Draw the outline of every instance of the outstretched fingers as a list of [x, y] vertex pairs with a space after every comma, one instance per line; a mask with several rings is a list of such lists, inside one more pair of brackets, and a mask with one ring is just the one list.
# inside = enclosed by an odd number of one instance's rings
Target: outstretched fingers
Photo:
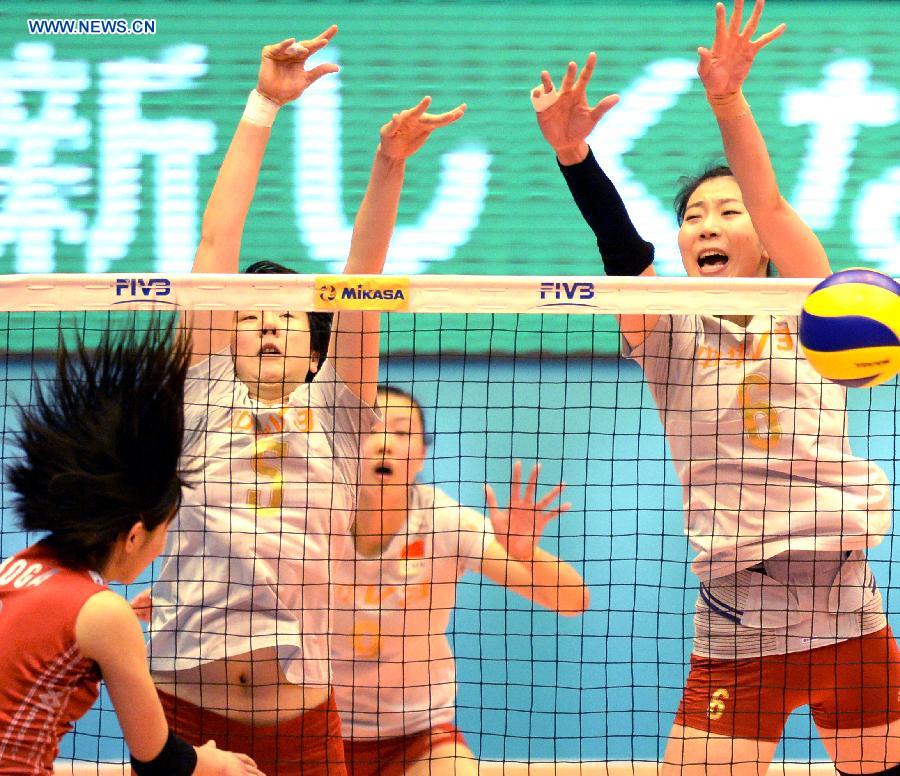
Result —
[[324, 39], [329, 42], [335, 35], [338, 31], [338, 24], [332, 24], [315, 37], [316, 40], [320, 39]]
[[740, 28], [743, 16], [743, 12], [744, 0], [734, 0], [734, 6], [728, 27], [730, 35], [735, 36], [740, 34]]
[[308, 52], [302, 43], [297, 42], [295, 38], [288, 38], [278, 43], [265, 46], [263, 49], [263, 56], [276, 60], [287, 60], [294, 59], [301, 61], [308, 56]]
[[756, 0], [754, 7], [741, 35], [749, 40], [757, 30], [765, 3], [765, 0]]
[[728, 36], [726, 17], [726, 10], [723, 3], [717, 2], [715, 10], [716, 17], [715, 32], [711, 50], [713, 55], [718, 55], [723, 47]]
[[[555, 87], [556, 88], [548, 71], [544, 70], [541, 73], [541, 82], [545, 93], [549, 93], [555, 91]], [[537, 90], [541, 87], [536, 87]], [[536, 93], [535, 96], [539, 96]]]
[[557, 500], [566, 487], [565, 483], [561, 483], [556, 486], [538, 501], [535, 505], [535, 510], [543, 511], [552, 503]]
[[306, 49], [311, 54], [316, 52], [327, 46], [338, 30], [337, 25], [331, 25], [318, 35], [307, 40], [298, 41], [298, 44]]
[[489, 484], [485, 484], [484, 488], [486, 503], [490, 514], [493, 520], [500, 510], [494, 489]]
[[613, 94], [605, 97], [596, 104], [591, 110], [591, 117], [595, 122], [598, 121], [621, 100], [619, 94]]
[[328, 74], [340, 72], [340, 68], [338, 65], [331, 63], [324, 63], [307, 71], [310, 84], [316, 81], [320, 78]]
[[787, 27], [786, 23], [782, 23], [771, 31], [763, 35], [751, 44], [754, 54], [767, 45], [782, 35], [786, 31]]
[[518, 459], [514, 461], [512, 470], [510, 492], [510, 505], [521, 500], [522, 496], [522, 461]]
[[590, 52], [584, 66], [578, 75], [574, 85], [574, 89], [582, 93], [586, 93], [586, 90], [594, 71], [596, 65], [597, 57], [596, 52]]
[[541, 464], [537, 462], [533, 467], [530, 473], [524, 496], [524, 500], [526, 504], [534, 504], [538, 476], [541, 468]]
[[407, 111], [403, 111], [410, 117], [417, 117], [423, 115], [432, 102], [432, 97], [425, 95], [417, 105]]
[[560, 88], [560, 92], [566, 92], [572, 89], [574, 84], [575, 84], [577, 72], [577, 65], [574, 61], [570, 61], [567, 66]]
[[425, 113], [420, 115], [420, 120], [422, 124], [431, 129], [446, 126], [460, 119], [465, 113], [468, 106], [464, 103], [451, 110], [440, 114], [431, 114]]
[[786, 24], [781, 24], [755, 41], [752, 41], [752, 37], [757, 31], [765, 5], [765, 0], [756, 0], [752, 13], [745, 26], [741, 36], [752, 48], [754, 54], [774, 40], [782, 35], [786, 29]]

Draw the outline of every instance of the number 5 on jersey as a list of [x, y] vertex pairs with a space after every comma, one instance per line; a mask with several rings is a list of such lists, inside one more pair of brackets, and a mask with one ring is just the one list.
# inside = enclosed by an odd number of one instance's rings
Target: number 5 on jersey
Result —
[[280, 516], [283, 503], [283, 460], [288, 454], [288, 444], [272, 437], [260, 437], [255, 444], [251, 464], [257, 479], [258, 489], [251, 489], [248, 494], [248, 504], [256, 509], [258, 517], [275, 517]]

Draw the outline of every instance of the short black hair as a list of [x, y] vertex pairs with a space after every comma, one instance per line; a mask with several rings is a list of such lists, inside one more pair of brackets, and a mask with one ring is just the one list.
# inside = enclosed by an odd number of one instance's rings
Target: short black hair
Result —
[[180, 464], [184, 440], [184, 384], [191, 351], [186, 336], [177, 335], [174, 317], [164, 324], [154, 315], [143, 331], [132, 315], [132, 327], [116, 333], [106, 329], [92, 353], [78, 333], [73, 348], [68, 348], [60, 331], [55, 379], [34, 377], [33, 402], [19, 405], [20, 429], [14, 437], [22, 455], [6, 469], [15, 497], [14, 506], [22, 530], [50, 532], [43, 540], [67, 567], [99, 569], [108, 558], [114, 544], [139, 521], [150, 531], [169, 519], [180, 503], [182, 488], [189, 485]]
[[[319, 369], [326, 359], [330, 340], [333, 318], [331, 313], [308, 311], [307, 315], [310, 329], [310, 341], [311, 351], [317, 355]], [[296, 271], [284, 265], [268, 260], [254, 262], [243, 271], [248, 274], [298, 274]], [[317, 373], [311, 371], [307, 374], [306, 382], [311, 382]]]
[[697, 175], [681, 177], [678, 181], [678, 189], [673, 204], [679, 226], [683, 223], [688, 203], [691, 196], [698, 187], [708, 180], [723, 177], [734, 177], [733, 171], [726, 165], [719, 163], [709, 165]]
[[[719, 162], [715, 162], [709, 165], [697, 175], [681, 177], [678, 181], [678, 190], [673, 201], [673, 205], [679, 226], [683, 223], [688, 203], [691, 196], [700, 185], [709, 180], [724, 177], [734, 177], [733, 170], [728, 166]], [[775, 277], [777, 273], [774, 263], [770, 260], [767, 265], [766, 277]]]
[[383, 384], [378, 384], [376, 394], [383, 393], [392, 396], [400, 397], [410, 403], [418, 413], [423, 431], [423, 436], [426, 446], [430, 446], [432, 438], [428, 431], [422, 406], [420, 402], [408, 391], [395, 385]]

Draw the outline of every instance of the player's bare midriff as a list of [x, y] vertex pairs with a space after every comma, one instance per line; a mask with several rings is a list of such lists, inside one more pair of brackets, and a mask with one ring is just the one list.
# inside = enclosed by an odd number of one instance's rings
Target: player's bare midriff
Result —
[[158, 689], [210, 711], [244, 723], [256, 726], [269, 726], [283, 722], [323, 704], [328, 700], [330, 688], [324, 685], [300, 685], [292, 683], [286, 678], [279, 663], [275, 646], [231, 658], [207, 662], [195, 668], [174, 672], [153, 672], [153, 679]]

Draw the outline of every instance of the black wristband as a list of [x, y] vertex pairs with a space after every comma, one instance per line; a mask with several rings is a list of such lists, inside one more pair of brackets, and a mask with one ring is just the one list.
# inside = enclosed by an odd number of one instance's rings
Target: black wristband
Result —
[[195, 748], [179, 737], [170, 728], [167, 741], [158, 755], [151, 761], [143, 762], [131, 757], [131, 765], [134, 772], [137, 776], [191, 776], [196, 768], [198, 758]]
[[559, 166], [575, 201], [585, 220], [594, 232], [606, 274], [612, 276], [638, 276], [652, 264], [655, 250], [652, 244], [642, 239], [635, 228], [620, 196], [614, 185], [600, 167], [589, 148], [587, 157], [581, 162], [573, 165]]

